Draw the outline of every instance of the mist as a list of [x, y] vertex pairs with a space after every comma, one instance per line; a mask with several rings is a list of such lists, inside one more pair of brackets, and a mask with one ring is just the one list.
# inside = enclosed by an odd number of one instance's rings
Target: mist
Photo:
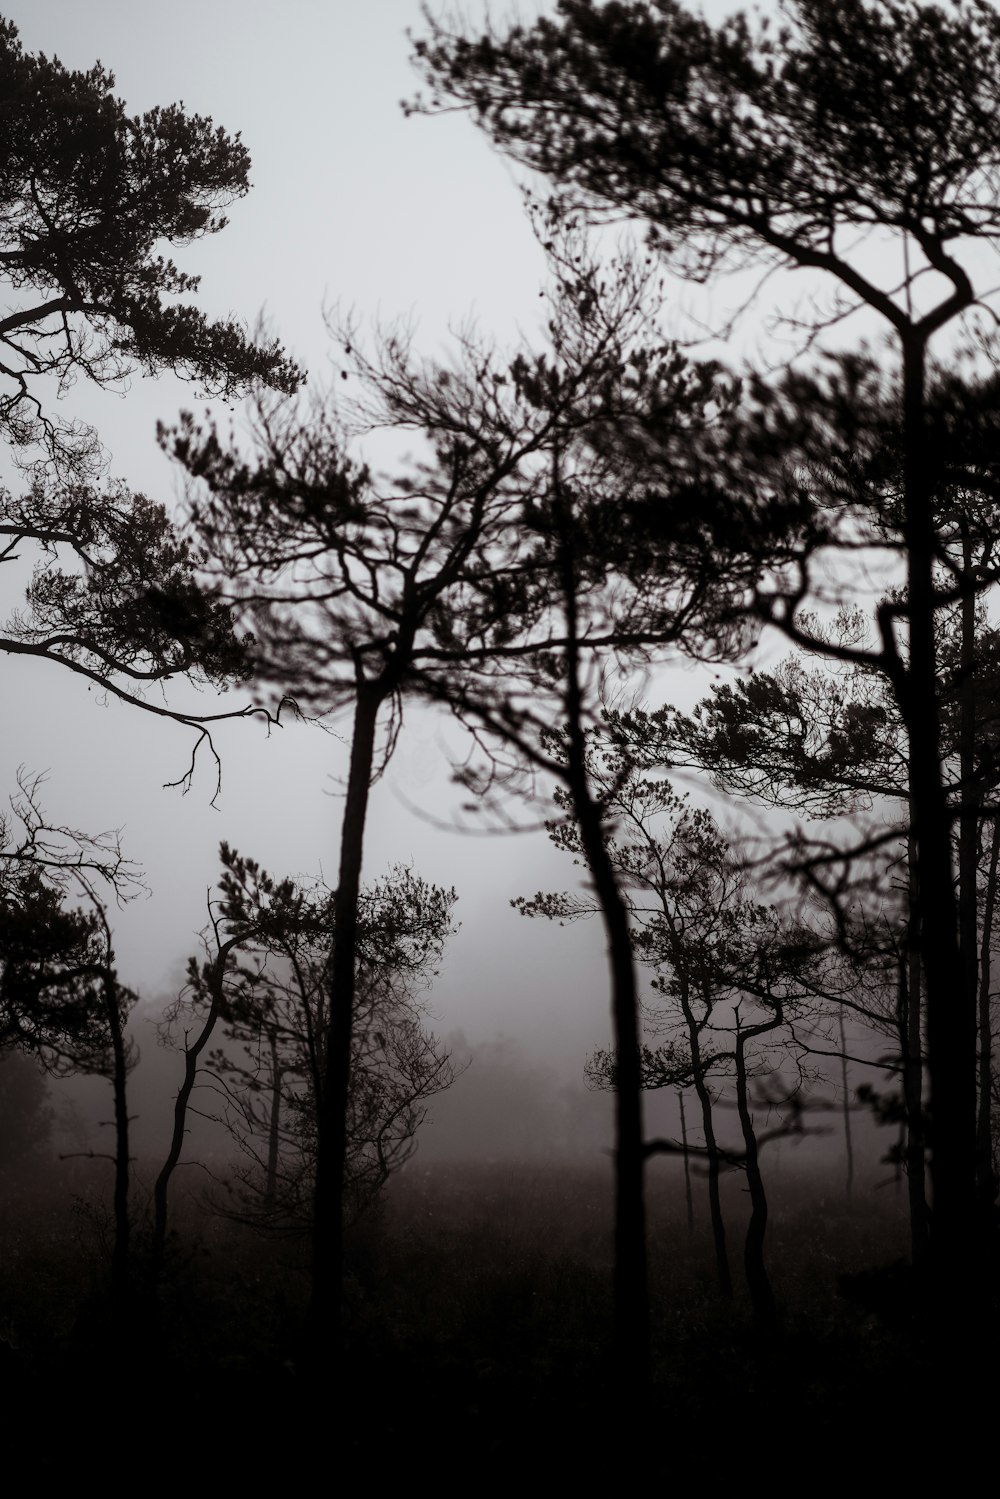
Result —
[[519, 17], [429, 10], [415, 0], [341, 6], [10, 0], [0, 20], [3, 137], [0, 356], [0, 641], [8, 682], [0, 752], [0, 1351], [12, 1458], [28, 1483], [163, 1474], [172, 1483], [350, 1481], [611, 1487], [757, 1479], [763, 1461], [810, 1484], [829, 1453], [870, 1464], [876, 1415], [881, 1459], [903, 1481], [969, 1460], [996, 1400], [986, 1350], [997, 1327], [1000, 1130], [995, 973], [1000, 882], [997, 246], [1000, 236], [1000, 11], [881, 0], [737, 7], [536, 1]]

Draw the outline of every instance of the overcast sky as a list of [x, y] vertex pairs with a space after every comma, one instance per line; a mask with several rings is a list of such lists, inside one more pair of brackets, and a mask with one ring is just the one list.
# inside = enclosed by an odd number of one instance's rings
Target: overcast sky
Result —
[[[182, 269], [203, 275], [199, 304], [214, 316], [235, 313], [252, 325], [261, 313], [297, 357], [321, 380], [330, 349], [323, 323], [323, 306], [354, 307], [363, 319], [407, 317], [417, 322], [420, 348], [443, 353], [450, 326], [472, 315], [502, 342], [534, 327], [544, 269], [510, 170], [463, 117], [404, 119], [399, 102], [418, 87], [404, 30], [421, 25], [417, 0], [287, 0], [282, 6], [251, 0], [178, 0], [164, 7], [124, 0], [22, 0], [2, 6], [28, 50], [55, 54], [70, 68], [106, 65], [130, 111], [178, 101], [242, 136], [252, 156], [252, 192], [232, 209], [227, 229], [177, 256]], [[223, 837], [276, 872], [335, 875], [340, 804], [330, 777], [343, 763], [342, 745], [327, 735], [295, 727], [267, 738], [255, 725], [238, 724], [218, 737], [224, 757], [224, 792], [215, 811], [208, 765], [187, 797], [160, 787], [183, 770], [191, 747], [185, 733], [98, 698], [63, 671], [8, 661], [5, 725], [0, 741], [0, 773], [10, 787], [18, 764], [50, 772], [45, 801], [51, 813], [89, 831], [122, 826], [127, 851], [145, 868], [152, 894], [115, 918], [122, 976], [152, 1001], [169, 991], [204, 919], [205, 893], [217, 875], [217, 845]], [[390, 777], [374, 796], [367, 873], [377, 875], [396, 859], [459, 891], [460, 931], [432, 1000], [440, 1029], [463, 1025], [470, 1038], [507, 1031], [532, 1049], [577, 1056], [608, 1037], [600, 933], [560, 933], [514, 915], [509, 898], [572, 875], [543, 839], [470, 841], [431, 832], [399, 797], [442, 817], [451, 815], [445, 752], [456, 732], [413, 714]], [[74, 413], [94, 423], [112, 456], [113, 470], [136, 487], [170, 503], [178, 496], [178, 477], [155, 446], [155, 423], [195, 403], [191, 387], [165, 378], [135, 381], [125, 396], [76, 387], [68, 399]]]
[[[260, 315], [320, 383], [331, 353], [323, 307], [354, 309], [363, 320], [407, 318], [417, 324], [417, 346], [427, 354], [446, 353], [450, 328], [472, 317], [501, 343], [535, 331], [545, 264], [524, 215], [514, 174], [463, 115], [405, 119], [399, 103], [418, 89], [405, 30], [422, 28], [417, 0], [285, 0], [175, 0], [168, 6], [111, 0], [15, 0], [1, 9], [19, 28], [25, 49], [57, 55], [68, 67], [88, 68], [98, 59], [115, 73], [119, 96], [136, 112], [177, 101], [241, 135], [252, 156], [252, 192], [232, 208], [227, 229], [177, 255], [181, 269], [203, 276], [199, 304], [212, 315], [236, 314], [252, 326]], [[90, 831], [121, 826], [128, 853], [145, 868], [152, 893], [116, 918], [122, 976], [152, 1001], [169, 992], [204, 920], [205, 892], [216, 878], [218, 842], [226, 839], [279, 874], [335, 874], [340, 805], [332, 778], [344, 763], [341, 741], [311, 730], [290, 727], [268, 739], [255, 724], [237, 724], [219, 735], [225, 782], [217, 810], [209, 807], [213, 779], [207, 763], [187, 797], [160, 787], [183, 771], [191, 747], [185, 732], [108, 703], [62, 672], [7, 661], [8, 703], [17, 703], [0, 737], [0, 773], [11, 786], [17, 765], [51, 772], [45, 800], [51, 813]], [[458, 891], [462, 932], [454, 939], [432, 1002], [440, 1029], [462, 1025], [470, 1038], [508, 1032], [536, 1051], [578, 1059], [607, 1038], [607, 989], [600, 929], [564, 931], [517, 917], [509, 898], [571, 882], [574, 871], [541, 837], [473, 840], [431, 830], [409, 806], [448, 820], [456, 803], [448, 787], [447, 750], [462, 748], [455, 729], [414, 712], [388, 778], [373, 798], [366, 874], [373, 877], [397, 860]], [[111, 454], [114, 472], [167, 504], [179, 499], [179, 476], [156, 448], [155, 424], [202, 402], [180, 381], [137, 379], [125, 394], [78, 387], [67, 398], [74, 414], [94, 423]], [[706, 679], [680, 670], [668, 690], [672, 699], [694, 700]], [[714, 20], [730, 7], [715, 2], [705, 8]]]

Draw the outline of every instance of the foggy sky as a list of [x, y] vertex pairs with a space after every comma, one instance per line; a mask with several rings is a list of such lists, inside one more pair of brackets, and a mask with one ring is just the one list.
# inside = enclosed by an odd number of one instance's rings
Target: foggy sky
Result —
[[[322, 308], [354, 308], [363, 320], [411, 317], [418, 326], [416, 346], [429, 355], [446, 353], [449, 328], [472, 316], [501, 343], [536, 330], [545, 262], [525, 220], [514, 172], [462, 115], [406, 120], [398, 104], [418, 89], [404, 29], [422, 29], [417, 0], [378, 0], [378, 4], [292, 0], [279, 8], [263, 0], [176, 0], [168, 7], [107, 0], [11, 0], [2, 12], [19, 27], [23, 44], [85, 70], [97, 59], [116, 73], [118, 91], [132, 111], [177, 101], [242, 135], [252, 157], [252, 192], [232, 208], [225, 231], [176, 254], [180, 268], [203, 276], [198, 303], [209, 315], [239, 314], [251, 327], [259, 315], [322, 384], [330, 353]], [[217, 875], [216, 847], [223, 838], [276, 873], [335, 876], [340, 807], [334, 779], [344, 766], [343, 738], [294, 725], [267, 736], [258, 724], [238, 723], [219, 731], [225, 781], [217, 809], [209, 806], [215, 778], [207, 757], [189, 795], [160, 788], [184, 771], [192, 743], [187, 732], [116, 704], [54, 667], [7, 659], [9, 713], [0, 740], [2, 786], [12, 788], [17, 765], [51, 772], [44, 800], [50, 814], [92, 832], [120, 826], [128, 854], [144, 867], [151, 893], [114, 917], [121, 976], [154, 1008], [175, 991]], [[373, 794], [366, 874], [374, 878], [397, 860], [458, 891], [460, 934], [452, 939], [431, 1003], [438, 1031], [462, 1027], [471, 1038], [510, 1034], [533, 1055], [552, 1058], [577, 1077], [585, 1054], [608, 1040], [608, 987], [599, 922], [563, 930], [512, 912], [511, 898], [572, 883], [576, 871], [543, 836], [464, 838], [434, 829], [409, 810], [412, 803], [447, 821], [458, 804], [449, 787], [448, 750], [463, 750], [458, 729], [429, 711], [411, 710], [390, 774]], [[66, 413], [93, 422], [111, 453], [113, 472], [167, 504], [179, 497], [179, 477], [155, 446], [155, 423], [206, 404], [195, 390], [172, 378], [136, 379], [124, 396], [76, 385], [67, 398]], [[657, 684], [653, 700], [695, 701], [708, 678], [686, 667]], [[704, 7], [712, 20], [732, 7], [717, 3]]]
[[[404, 119], [398, 102], [417, 88], [404, 29], [421, 24], [416, 0], [381, 0], [377, 7], [296, 0], [282, 7], [235, 0], [139, 7], [120, 0], [14, 0], [2, 12], [18, 26], [25, 50], [56, 54], [68, 67], [108, 66], [130, 111], [177, 101], [241, 135], [252, 156], [251, 193], [230, 210], [227, 229], [175, 255], [181, 268], [203, 276], [197, 303], [211, 316], [236, 314], [252, 327], [260, 314], [321, 384], [332, 349], [323, 324], [324, 307], [354, 308], [363, 320], [411, 318], [423, 352], [444, 353], [450, 328], [471, 316], [502, 342], [535, 328], [545, 267], [508, 168], [464, 118]], [[215, 778], [207, 758], [188, 796], [160, 787], [183, 772], [192, 747], [188, 732], [114, 703], [55, 667], [7, 659], [8, 713], [0, 742], [4, 795], [19, 765], [48, 772], [46, 811], [89, 832], [120, 826], [127, 852], [144, 867], [151, 894], [115, 915], [116, 948], [123, 978], [155, 1006], [175, 989], [218, 873], [217, 847], [224, 838], [277, 873], [335, 876], [340, 805], [334, 780], [344, 764], [343, 738], [293, 725], [268, 737], [257, 724], [235, 723], [217, 736], [224, 763], [224, 790], [216, 810], [209, 805]], [[543, 838], [470, 842], [428, 829], [394, 794], [448, 819], [453, 799], [441, 741], [462, 748], [455, 729], [413, 712], [388, 781], [373, 796], [366, 873], [373, 878], [397, 860], [458, 891], [461, 933], [452, 941], [432, 1004], [441, 1029], [463, 1024], [473, 1035], [514, 1032], [530, 1046], [573, 1056], [606, 1038], [606, 1008], [598, 931], [551, 945], [552, 933], [510, 911], [509, 899], [570, 874]], [[77, 384], [66, 399], [66, 413], [93, 422], [110, 453], [114, 473], [168, 505], [179, 497], [179, 477], [155, 444], [155, 423], [206, 405], [196, 390], [176, 379], [136, 377], [125, 396]], [[569, 994], [572, 1040], [550, 1015], [554, 999]]]

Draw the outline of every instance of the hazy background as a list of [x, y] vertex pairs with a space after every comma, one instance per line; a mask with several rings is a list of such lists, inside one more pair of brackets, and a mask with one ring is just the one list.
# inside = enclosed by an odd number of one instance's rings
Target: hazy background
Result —
[[[236, 314], [252, 326], [260, 315], [321, 384], [332, 350], [324, 328], [323, 307], [354, 308], [364, 321], [412, 318], [421, 352], [446, 354], [451, 327], [472, 317], [502, 344], [536, 331], [546, 267], [524, 215], [514, 174], [463, 115], [405, 119], [399, 103], [418, 89], [405, 30], [422, 28], [418, 0], [285, 0], [175, 0], [169, 7], [109, 0], [7, 0], [2, 13], [19, 27], [25, 50], [56, 54], [66, 66], [87, 69], [98, 59], [115, 72], [118, 92], [132, 112], [177, 101], [243, 137], [253, 159], [252, 192], [232, 208], [227, 229], [176, 256], [181, 268], [203, 276], [199, 304], [211, 315]], [[217, 735], [224, 762], [222, 795], [213, 809], [214, 776], [206, 758], [189, 794], [160, 788], [183, 772], [191, 749], [187, 732], [109, 702], [64, 672], [6, 659], [7, 711], [0, 737], [0, 786], [12, 789], [17, 766], [50, 772], [44, 800], [49, 814], [91, 832], [121, 827], [126, 850], [145, 870], [151, 893], [114, 916], [120, 971], [153, 1015], [177, 991], [186, 954], [194, 951], [223, 838], [276, 872], [335, 877], [340, 810], [336, 781], [345, 757], [341, 738], [294, 725], [268, 737], [256, 723], [227, 725]], [[459, 934], [453, 938], [431, 1000], [434, 1029], [494, 1043], [493, 1064], [519, 1056], [537, 1084], [574, 1109], [586, 1054], [609, 1040], [607, 981], [599, 923], [565, 929], [523, 919], [510, 909], [511, 897], [566, 885], [577, 871], [540, 834], [476, 838], [440, 831], [412, 809], [447, 823], [459, 804], [449, 785], [448, 754], [463, 749], [458, 729], [426, 711], [411, 713], [390, 771], [372, 798], [366, 872], [372, 878], [397, 861], [458, 892]], [[137, 379], [122, 396], [78, 385], [67, 397], [67, 413], [93, 422], [111, 455], [113, 472], [168, 505], [179, 499], [179, 475], [156, 448], [155, 423], [205, 405], [197, 391], [171, 378]], [[709, 684], [704, 671], [680, 667], [654, 684], [652, 699], [693, 702]], [[598, 1135], [607, 1122], [607, 1099], [595, 1101]], [[154, 1041], [140, 1020], [135, 1033], [149, 1054]], [[704, 7], [713, 20], [733, 7], [715, 2]], [[526, 1104], [517, 1128], [531, 1135]]]

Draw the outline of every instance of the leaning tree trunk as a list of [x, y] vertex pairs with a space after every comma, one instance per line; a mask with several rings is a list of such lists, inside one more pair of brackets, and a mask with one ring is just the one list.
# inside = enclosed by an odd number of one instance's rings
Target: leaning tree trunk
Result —
[[312, 1243], [312, 1287], [306, 1322], [306, 1354], [313, 1362], [327, 1352], [333, 1355], [339, 1349], [344, 1261], [344, 1185], [356, 974], [359, 899], [366, 819], [375, 758], [376, 725], [380, 708], [390, 689], [380, 684], [360, 683], [356, 701], [347, 789], [343, 816], [338, 881], [334, 902], [334, 927], [329, 990], [330, 995], [329, 1024], [324, 1046], [321, 1085], [317, 1113], [316, 1170]]
[[638, 996], [628, 912], [608, 854], [600, 810], [587, 785], [582, 724], [576, 723], [577, 734], [570, 720], [570, 793], [585, 855], [604, 922], [612, 981], [612, 1023], [616, 1058], [615, 1247], [614, 1291], [616, 1346], [620, 1372], [625, 1386], [644, 1387], [649, 1379], [649, 1315], [644, 1190], [644, 1152]]
[[199, 1034], [184, 1051], [184, 1075], [175, 1100], [171, 1140], [167, 1157], [154, 1185], [154, 1217], [151, 1248], [150, 1278], [154, 1289], [162, 1273], [168, 1224], [168, 1197], [171, 1178], [180, 1160], [187, 1128], [187, 1112], [197, 1079], [200, 1058], [212, 1035], [222, 1012], [226, 966], [230, 955], [246, 936], [242, 934], [226, 941], [220, 948], [211, 966], [209, 981], [210, 1003]]
[[718, 1144], [714, 1129], [712, 1097], [704, 1079], [700, 1076], [694, 1085], [701, 1106], [703, 1129], [706, 1143], [707, 1161], [707, 1184], [718, 1287], [722, 1300], [731, 1301], [733, 1297], [733, 1284], [727, 1246], [725, 1222], [721, 1202], [720, 1179], [721, 1170]]
[[612, 1028], [616, 1058], [615, 1239], [614, 1290], [615, 1345], [621, 1398], [626, 1408], [633, 1394], [641, 1399], [650, 1379], [650, 1327], [644, 1186], [645, 1146], [643, 1131], [639, 1004], [629, 912], [608, 851], [601, 807], [592, 794], [588, 772], [584, 694], [581, 686], [577, 580], [572, 523], [562, 491], [557, 452], [553, 458], [553, 514], [558, 540], [558, 565], [565, 619], [564, 686], [567, 739], [566, 784], [605, 928], [611, 976]]

